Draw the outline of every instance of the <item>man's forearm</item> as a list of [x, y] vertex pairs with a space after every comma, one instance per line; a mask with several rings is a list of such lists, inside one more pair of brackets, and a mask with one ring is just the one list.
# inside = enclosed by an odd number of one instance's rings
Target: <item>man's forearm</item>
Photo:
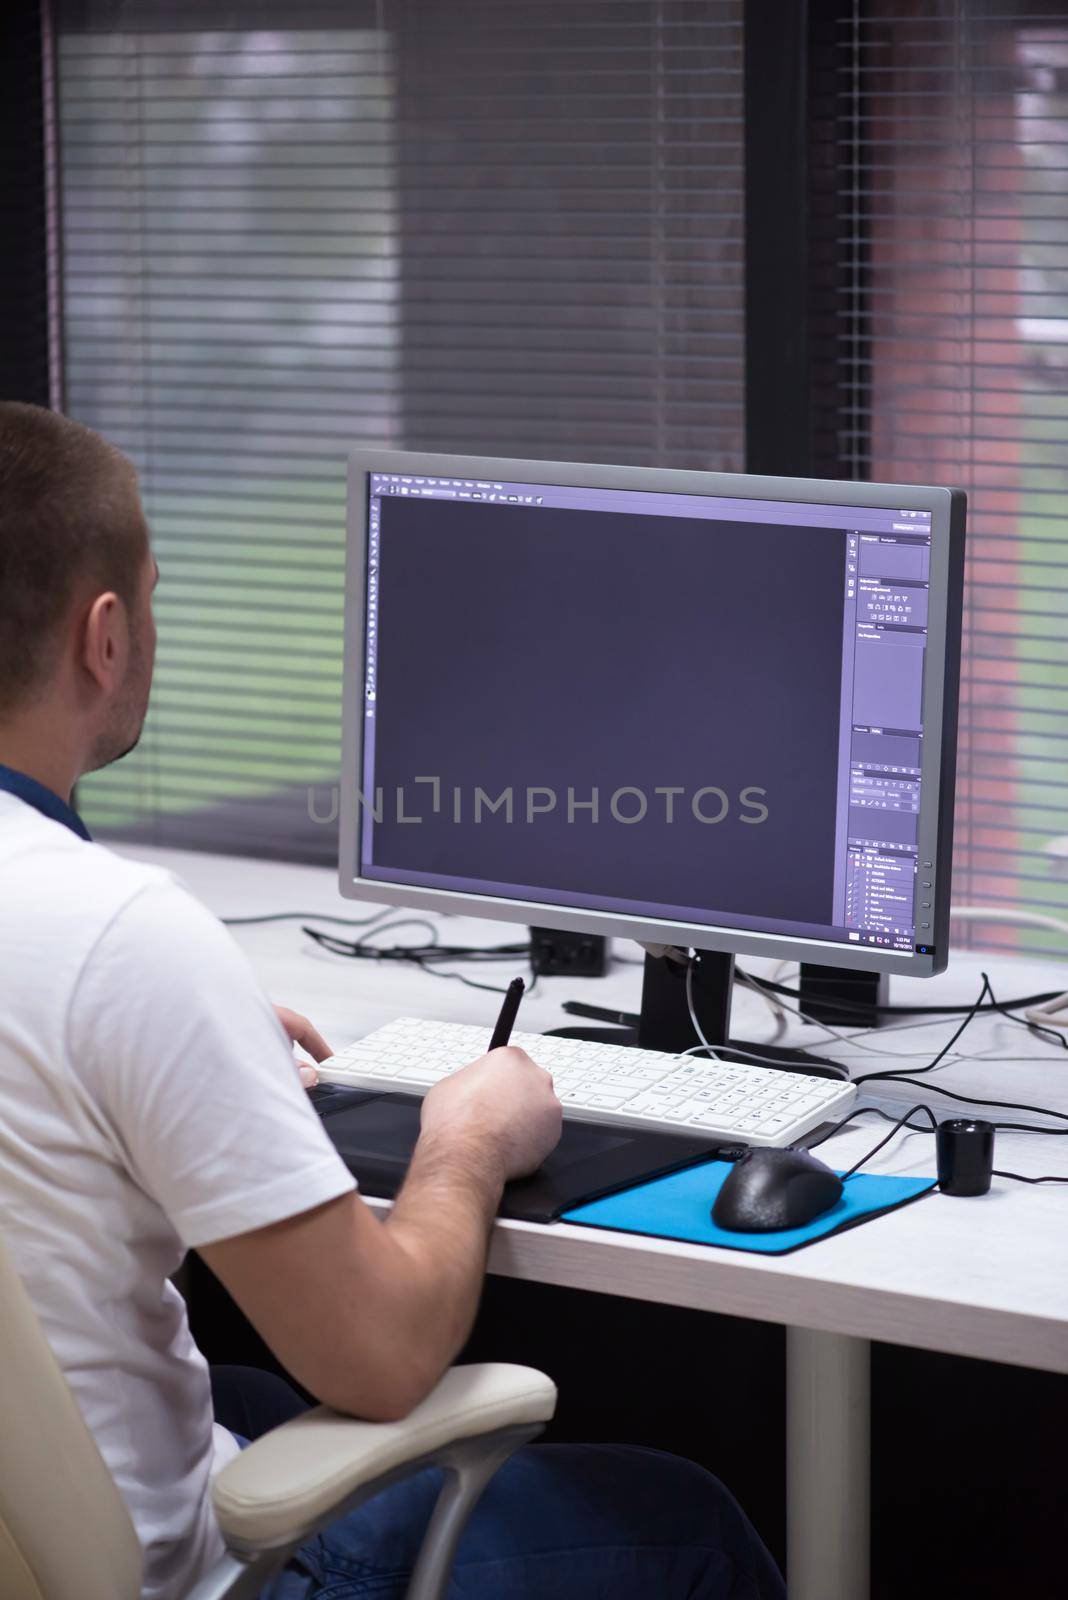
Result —
[[489, 1141], [469, 1134], [455, 1137], [440, 1133], [419, 1140], [405, 1183], [386, 1225], [392, 1240], [411, 1262], [413, 1284], [424, 1314], [412, 1331], [418, 1350], [421, 1386], [429, 1387], [454, 1358], [468, 1337], [476, 1312], [484, 1276], [488, 1239], [503, 1187], [502, 1163]]
[[353, 1193], [256, 1232], [207, 1246], [201, 1252], [286, 1368], [325, 1404], [368, 1420], [389, 1421], [406, 1414], [429, 1392], [466, 1340], [478, 1303], [489, 1231], [502, 1188], [502, 1165], [490, 1140], [451, 1130], [421, 1139], [394, 1211], [383, 1225]]
[[394, 1421], [424, 1398], [459, 1351], [471, 1329], [484, 1275], [488, 1237], [506, 1176], [533, 1171], [559, 1138], [561, 1109], [549, 1077], [520, 1050], [494, 1051], [430, 1089], [421, 1110], [424, 1133], [414, 1153], [407, 1181], [388, 1220], [382, 1223], [356, 1193], [347, 1193], [275, 1224], [205, 1246], [202, 1253], [285, 1367], [327, 1406], [375, 1421]]

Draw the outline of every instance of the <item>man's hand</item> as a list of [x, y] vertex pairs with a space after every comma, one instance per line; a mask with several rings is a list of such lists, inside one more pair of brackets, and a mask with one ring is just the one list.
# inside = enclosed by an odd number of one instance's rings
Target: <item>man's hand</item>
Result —
[[[283, 1028], [292, 1042], [302, 1048], [318, 1062], [324, 1060], [333, 1053], [323, 1037], [306, 1017], [284, 1007], [275, 1005], [274, 1009]], [[298, 1071], [302, 1085], [307, 1089], [318, 1083], [318, 1073], [313, 1065], [298, 1061]]]
[[499, 1168], [501, 1183], [533, 1173], [559, 1143], [563, 1113], [549, 1073], [540, 1067], [521, 1049], [509, 1046], [495, 1050], [434, 1085], [423, 1099], [421, 1143], [442, 1151], [470, 1149]]

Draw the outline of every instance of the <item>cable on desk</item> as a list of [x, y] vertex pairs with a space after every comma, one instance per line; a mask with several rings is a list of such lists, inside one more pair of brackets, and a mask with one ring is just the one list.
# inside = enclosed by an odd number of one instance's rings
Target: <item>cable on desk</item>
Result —
[[992, 1168], [992, 1176], [1000, 1177], [1030, 1184], [1053, 1183], [1068, 1183], [1068, 1176], [1045, 1175], [1041, 1176], [1028, 1176]]
[[[409, 962], [418, 965], [430, 962], [454, 960], [485, 961], [498, 961], [511, 956], [529, 956], [531, 949], [530, 943], [514, 943], [485, 947], [442, 945], [434, 938], [426, 945], [375, 946], [363, 940], [347, 941], [338, 936], [309, 926], [301, 930], [315, 942], [333, 953], [355, 959]], [[418, 926], [428, 930], [433, 936], [436, 931], [430, 923], [417, 919], [404, 919], [372, 929], [375, 935], [394, 931], [400, 927]]]
[[[421, 952], [438, 948], [437, 928], [428, 920], [419, 918], [400, 918], [369, 929], [367, 934], [354, 940], [348, 940], [339, 935], [304, 925], [300, 931], [331, 953], [352, 958], [389, 960], [416, 959]], [[368, 942], [371, 937], [408, 927], [416, 927], [425, 931], [429, 936], [429, 943], [425, 945], [393, 946], [379, 947]]]
[[[301, 931], [321, 948], [344, 958], [407, 963], [432, 976], [460, 982], [470, 987], [494, 993], [506, 992], [505, 987], [479, 982], [463, 974], [434, 970], [438, 964], [455, 962], [476, 964], [500, 961], [518, 956], [531, 961], [534, 949], [529, 941], [486, 947], [444, 945], [440, 943], [436, 926], [425, 919], [403, 918], [370, 928], [364, 937], [349, 941], [338, 935], [305, 925]], [[427, 944], [380, 946], [368, 942], [371, 938], [406, 927], [419, 927], [431, 936]], [[526, 994], [535, 990], [538, 975], [534, 973]]]
[[[872, 1105], [856, 1107], [845, 1117], [822, 1133], [819, 1138], [807, 1143], [805, 1148], [814, 1149], [863, 1115], [875, 1115], [889, 1122], [896, 1121], [892, 1115], [881, 1107]], [[1052, 1128], [1034, 1124], [997, 1122], [991, 1125], [999, 1131], [1017, 1131], [1058, 1136], [1068, 1136], [1068, 1128]], [[909, 1114], [921, 1110], [933, 1115], [932, 1109], [924, 1104], [911, 1107]], [[1040, 1108], [1032, 1108], [1044, 1114], [1056, 1116], [1061, 1114]], [[930, 1131], [917, 1127], [915, 1131]]]
[[390, 908], [383, 908], [367, 917], [358, 918], [304, 911], [284, 912], [260, 915], [224, 917], [219, 920], [226, 926], [241, 926], [293, 920], [313, 920], [355, 927], [366, 926], [388, 915]]
[[[1068, 1114], [1047, 1108], [1024, 1103], [1004, 1102], [983, 1097], [967, 1096], [956, 1091], [952, 1091], [939, 1084], [929, 1085], [931, 1091], [963, 1104], [1049, 1116], [1068, 1123]], [[1053, 1134], [1061, 1134], [1068, 1130], [1035, 1126], [1026, 1130], [1030, 1131]], [[878, 1077], [884, 1075], [872, 1074], [869, 1077]], [[995, 1124], [995, 1126], [1020, 1126]], [[890, 1076], [901, 1076], [896, 1073]]]
[[[886, 1080], [907, 1082], [933, 1071], [947, 1059], [953, 1046], [976, 1015], [982, 1012], [998, 1011], [1030, 1032], [1035, 1032], [1034, 1026], [1021, 1018], [1014, 1017], [1008, 1010], [1009, 1002], [997, 1002], [988, 975], [983, 972], [983, 983], [976, 1001], [968, 1009], [968, 1014], [943, 1048], [924, 1068], [904, 1067], [886, 1069], [863, 1074], [852, 1080], [856, 1085], [875, 1080]], [[996, 1105], [1002, 1108], [1046, 1114], [1060, 1118], [1063, 1114], [1038, 1107], [1016, 1103], [998, 1102], [965, 1096], [944, 1088], [940, 1085], [933, 1085], [936, 1092], [966, 1104], [983, 1106]], [[819, 1021], [816, 1025], [829, 1035], [857, 1048], [886, 1057], [904, 1059], [906, 1052], [889, 1052], [866, 1044]], [[691, 1021], [709, 1052], [715, 1060], [714, 1047], [708, 1045], [697, 1026], [691, 991], [689, 993]], [[748, 982], [758, 991], [765, 986], [763, 979], [749, 978]], [[752, 1059], [768, 1064], [767, 1059], [753, 1055]], [[787, 1006], [797, 1015], [803, 1015], [796, 1007]], [[983, 1004], [988, 993], [993, 1004]], [[1061, 1037], [1057, 1036], [1057, 1044], [1063, 1044]]]
[[[873, 1034], [880, 1038], [890, 1033], [910, 1030], [920, 1026], [931, 1026], [931, 1023], [915, 1021], [893, 1025], [886, 1029], [865, 1028], [849, 1034], [823, 1021], [808, 1018], [799, 1007], [780, 1001], [785, 1010], [798, 1017], [809, 1025], [819, 1028], [826, 1037], [835, 1039], [857, 1050], [883, 1058], [904, 1060], [910, 1057], [925, 1057], [928, 1051], [892, 1051], [878, 1044], [869, 1044], [862, 1035]], [[762, 993], [766, 986], [764, 980], [750, 975], [740, 980], [765, 998], [770, 998]], [[914, 1070], [902, 1067], [902, 1071]]]
[[[878, 1107], [859, 1107], [806, 1147], [814, 1149], [862, 1115], [870, 1113], [894, 1123], [889, 1132], [842, 1175], [843, 1182], [852, 1176], [887, 1144], [903, 1126], [916, 1127], [909, 1119], [920, 1112], [928, 1116], [930, 1127], [926, 1131], [935, 1132], [939, 1121], [931, 1107], [922, 1103], [911, 1107], [898, 1119]], [[910, 1070], [902, 1069], [866, 1074], [855, 1080], [856, 1085], [875, 1079], [894, 1079], [906, 1081], [935, 1070], [980, 1010], [987, 995], [995, 1001], [988, 975], [984, 971], [979, 995], [949, 1041], [926, 1067]], [[1068, 1115], [1047, 1108], [976, 1099], [933, 1085], [935, 1091], [950, 1098], [986, 1107], [993, 1106], [1055, 1117], [1068, 1123]], [[705, 1039], [697, 1017], [693, 999], [691, 966], [687, 973], [686, 995], [692, 1024], [705, 1049], [716, 1059], [714, 1051]], [[994, 1123], [994, 1128], [1003, 1131], [1023, 1131], [1062, 1136], [1068, 1134], [1068, 1128], [1049, 1128], [1037, 1125]], [[1018, 1174], [999, 1171], [995, 1175], [1027, 1182], [1068, 1182], [1068, 1178], [1051, 1177], [1026, 1178]], [[1026, 1027], [1031, 1026], [1023, 1019], [1011, 1018]], [[1005, 1009], [994, 1001], [996, 1010]]]
[[917, 1076], [928, 1074], [937, 1068], [979, 1012], [985, 999], [989, 994], [993, 999], [989, 976], [983, 971], [982, 983], [978, 997], [952, 1036], [927, 1066], [920, 1068], [910, 1068], [890, 1069], [863, 1074], [853, 1080], [858, 1087], [864, 1083], [874, 1080], [901, 1079], [911, 1081]]
[[[482, 983], [467, 977], [463, 973], [436, 971], [432, 965], [425, 965], [420, 969], [427, 975], [438, 978], [458, 981], [469, 987], [491, 993], [504, 994], [508, 992], [508, 986]], [[539, 974], [532, 969], [531, 981], [526, 986], [525, 994], [529, 997], [534, 991], [537, 985]], [[495, 959], [504, 959], [502, 956]]]
[[[911, 1069], [891, 1069], [863, 1074], [853, 1080], [857, 1086], [873, 1081], [890, 1081], [913, 1082], [915, 1078], [933, 1071], [942, 1061], [952, 1046], [981, 1009], [984, 997], [988, 994], [993, 998], [993, 992], [988, 975], [984, 972], [979, 996], [955, 1033], [944, 1048], [926, 1067]], [[992, 1099], [965, 1095], [938, 1084], [931, 1086], [935, 1092], [964, 1104], [994, 1107], [1050, 1116], [1068, 1122], [1068, 1115], [1054, 1110], [1021, 1103], [996, 1101]], [[1010, 1018], [1031, 1031], [1031, 1025], [1019, 1018]]]
[[1068, 1037], [1061, 1031], [1059, 1026], [1051, 1026], [1034, 1020], [1033, 1009], [1031, 1015], [1018, 1016], [1015, 1010], [1016, 1002], [1005, 1002], [998, 1005], [997, 1010], [1010, 1021], [1015, 1022], [1036, 1037], [1043, 1037], [1055, 1043], [1068, 1052]]
[[[809, 1151], [814, 1149], [839, 1132], [862, 1115], [872, 1114], [894, 1124], [886, 1136], [863, 1156], [847, 1171], [841, 1174], [843, 1181], [853, 1175], [888, 1143], [903, 1126], [917, 1131], [936, 1132], [938, 1125], [937, 1117], [929, 1106], [921, 1103], [912, 1107], [901, 1117], [896, 1120], [882, 1108], [873, 1106], [857, 1108], [806, 1147]], [[995, 1122], [991, 1125], [998, 1131], [1018, 1131], [1068, 1137], [1068, 1128], [1051, 1128], [1028, 1124]], [[995, 1169], [992, 1175], [1027, 1183], [1068, 1182], [1068, 1177], [1047, 1176], [1033, 1177]], [[921, 1128], [909, 1120], [918, 1112], [924, 1112], [930, 1120], [930, 1128]], [[1043, 1111], [1048, 1115], [1060, 1114]]]
[[926, 1112], [930, 1120], [930, 1128], [916, 1128], [916, 1131], [933, 1131], [937, 1126], [937, 1120], [930, 1108], [922, 1104], [913, 1106], [900, 1118], [894, 1119], [890, 1113], [873, 1106], [856, 1108], [848, 1115], [830, 1128], [818, 1138], [807, 1143], [804, 1147], [810, 1151], [815, 1149], [854, 1122], [862, 1115], [871, 1114], [893, 1123], [891, 1130], [879, 1144], [874, 1147], [842, 1177], [849, 1176], [887, 1144], [902, 1126], [915, 1127], [909, 1120], [916, 1112]]
[[843, 1182], [852, 1176], [875, 1155], [887, 1145], [903, 1125], [914, 1126], [909, 1120], [917, 1112], [925, 1112], [930, 1121], [930, 1132], [936, 1131], [938, 1125], [936, 1117], [929, 1107], [922, 1103], [912, 1107], [894, 1123], [889, 1132], [874, 1146], [841, 1175]]
[[[821, 995], [819, 1002], [820, 1009], [833, 1009], [841, 1013], [841, 1022], [848, 1023], [850, 1014], [870, 1015], [873, 1011], [881, 1015], [955, 1015], [971, 1010], [968, 1004], [937, 1005], [863, 1004], [838, 997]], [[764, 978], [758, 979], [752, 974], [736, 967], [736, 981], [795, 1000], [802, 999], [801, 990]], [[1061, 991], [1053, 990], [982, 1006], [983, 1011], [1002, 1011], [1008, 1008], [1025, 1009], [1059, 997]]]
[[[806, 1143], [804, 1148], [811, 1150], [816, 1148], [857, 1120], [860, 1116], [869, 1114], [878, 1116], [887, 1121], [895, 1121], [891, 1114], [876, 1106], [856, 1107], [846, 1116], [830, 1127], [816, 1139]], [[906, 1117], [910, 1116], [917, 1110], [930, 1108], [918, 1106], [911, 1107]], [[901, 1122], [895, 1123], [895, 1127], [901, 1126], [905, 1120], [901, 1118]], [[916, 1131], [928, 1131], [923, 1128]]]

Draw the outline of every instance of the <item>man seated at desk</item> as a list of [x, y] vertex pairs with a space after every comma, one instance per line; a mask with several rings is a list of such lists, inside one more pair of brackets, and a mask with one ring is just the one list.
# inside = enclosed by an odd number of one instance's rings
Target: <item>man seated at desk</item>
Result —
[[[169, 1280], [187, 1249], [198, 1249], [289, 1373], [328, 1406], [375, 1421], [401, 1417], [428, 1393], [464, 1344], [476, 1311], [490, 1230], [505, 1180], [535, 1169], [557, 1142], [561, 1112], [548, 1075], [518, 1049], [497, 1050], [434, 1088], [425, 1100], [421, 1136], [402, 1195], [384, 1225], [367, 1209], [302, 1090], [289, 1039], [326, 1051], [311, 1025], [272, 1008], [224, 928], [167, 873], [123, 859], [93, 843], [69, 801], [78, 778], [119, 758], [138, 741], [148, 702], [156, 640], [151, 597], [157, 574], [132, 466], [92, 431], [43, 409], [5, 403], [0, 406], [0, 1061], [0, 1227], [63, 1372], [132, 1516], [144, 1553], [143, 1596], [177, 1600], [223, 1551], [208, 1492], [212, 1474], [250, 1438], [303, 1408], [294, 1390], [267, 1374], [225, 1368], [213, 1396], [207, 1364], [191, 1339], [184, 1304]], [[452, 1584], [461, 1595], [766, 1600], [784, 1595], [779, 1573], [744, 1515], [719, 1482], [693, 1464], [648, 1450], [542, 1445], [521, 1451], [493, 1478], [462, 1539]], [[401, 1596], [437, 1489], [429, 1470], [385, 1492], [311, 1541], [267, 1592], [280, 1600]]]

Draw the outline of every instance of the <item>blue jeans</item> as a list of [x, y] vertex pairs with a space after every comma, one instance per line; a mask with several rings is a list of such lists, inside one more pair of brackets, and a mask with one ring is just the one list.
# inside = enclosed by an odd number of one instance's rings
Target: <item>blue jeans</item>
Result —
[[[739, 1506], [716, 1478], [691, 1462], [653, 1450], [620, 1446], [536, 1445], [519, 1450], [494, 1476], [480, 1499], [460, 1541], [448, 1596], [455, 1600], [676, 1600], [786, 1600], [778, 1569]], [[431, 1468], [393, 1486], [308, 1541], [271, 1585], [262, 1600], [401, 1600], [441, 1481], [440, 1472]], [[303, 1409], [290, 1387], [267, 1374], [232, 1368], [213, 1370], [218, 1420], [251, 1438]]]

